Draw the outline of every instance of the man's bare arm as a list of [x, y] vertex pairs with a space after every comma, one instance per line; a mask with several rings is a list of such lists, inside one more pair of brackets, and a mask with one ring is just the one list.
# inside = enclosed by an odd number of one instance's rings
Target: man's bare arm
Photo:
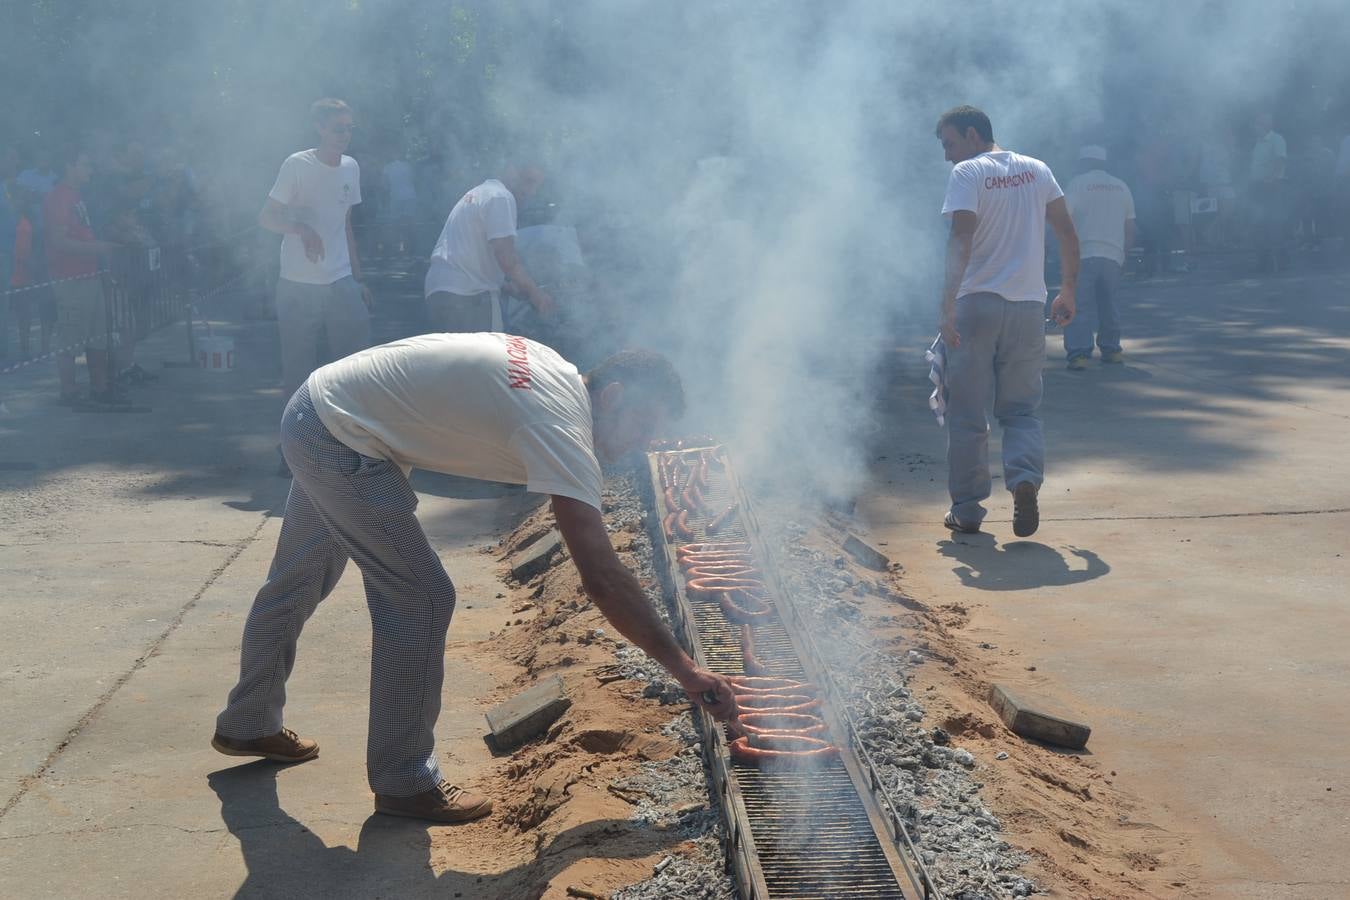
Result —
[[321, 238], [308, 224], [296, 221], [294, 214], [290, 207], [269, 196], [258, 216], [258, 222], [261, 228], [283, 235], [294, 234], [301, 238], [307, 259], [316, 263], [325, 257], [325, 249]]
[[955, 326], [955, 306], [961, 282], [969, 263], [974, 235], [978, 222], [976, 214], [972, 211], [960, 210], [953, 213], [951, 227], [946, 247], [946, 253], [944, 287], [939, 322], [944, 342], [951, 347], [959, 346], [960, 338]]
[[507, 277], [514, 292], [528, 300], [541, 314], [548, 315], [554, 310], [554, 301], [548, 293], [540, 289], [525, 269], [515, 248], [514, 237], [492, 238], [489, 243], [499, 266]]
[[1136, 221], [1133, 217], [1125, 220], [1125, 249], [1127, 256], [1131, 249], [1135, 246], [1136, 230]]
[[284, 234], [298, 233], [297, 226], [293, 219], [288, 206], [269, 196], [258, 216], [258, 222], [260, 227], [278, 234]]
[[1074, 317], [1076, 310], [1076, 288], [1080, 263], [1080, 246], [1065, 199], [1061, 196], [1047, 204], [1046, 213], [1048, 222], [1055, 233], [1059, 245], [1061, 262], [1061, 289], [1051, 306], [1051, 313], [1058, 325], [1067, 325]]
[[[637, 578], [622, 564], [613, 548], [599, 511], [587, 504], [571, 498], [554, 495], [552, 507], [559, 530], [565, 540], [586, 592], [601, 612], [621, 634], [655, 659], [673, 675], [695, 702], [719, 719], [731, 718], [737, 713], [730, 683], [723, 677], [699, 668], [684, 651], [648, 601]], [[709, 690], [716, 696], [716, 702], [711, 702], [701, 695]]]

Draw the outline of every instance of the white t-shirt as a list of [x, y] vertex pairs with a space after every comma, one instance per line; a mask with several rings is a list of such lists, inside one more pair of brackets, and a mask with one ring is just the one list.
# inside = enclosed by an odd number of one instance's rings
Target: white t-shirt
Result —
[[1125, 222], [1136, 218], [1132, 194], [1124, 182], [1100, 169], [1095, 169], [1072, 178], [1065, 195], [1067, 204], [1079, 241], [1081, 258], [1102, 257], [1123, 264], [1125, 260]]
[[327, 285], [352, 274], [346, 235], [346, 223], [349, 210], [361, 202], [359, 166], [353, 158], [343, 155], [338, 166], [330, 166], [320, 161], [314, 149], [294, 153], [284, 161], [269, 197], [288, 206], [295, 221], [309, 225], [323, 241], [324, 257], [314, 264], [307, 259], [301, 236], [288, 233], [283, 237], [280, 259], [280, 277], [289, 281], [311, 284]]
[[463, 296], [469, 296], [500, 289], [505, 281], [505, 275], [497, 262], [489, 241], [497, 238], [512, 237], [516, 234], [517, 210], [515, 198], [499, 180], [489, 179], [464, 195], [451, 211], [431, 255], [430, 265], [425, 280], [425, 296], [444, 291]]
[[366, 456], [393, 461], [405, 469], [413, 467], [470, 478], [527, 485], [529, 491], [570, 497], [601, 509], [602, 473], [593, 448], [591, 407], [587, 390], [577, 369], [547, 346], [516, 336], [493, 333], [437, 333], [413, 337], [364, 350], [314, 371], [308, 381], [311, 398], [322, 422], [338, 441]]
[[1004, 150], [983, 153], [953, 167], [942, 211], [945, 217], [962, 210], [975, 212], [977, 219], [970, 260], [958, 291], [958, 298], [972, 293], [993, 292], [1008, 300], [1044, 302], [1047, 294], [1044, 277], [1046, 204], [1064, 195], [1047, 165], [1034, 158]]
[[392, 219], [407, 219], [415, 216], [417, 200], [413, 169], [406, 160], [397, 159], [385, 164], [382, 172], [388, 192], [388, 217]]

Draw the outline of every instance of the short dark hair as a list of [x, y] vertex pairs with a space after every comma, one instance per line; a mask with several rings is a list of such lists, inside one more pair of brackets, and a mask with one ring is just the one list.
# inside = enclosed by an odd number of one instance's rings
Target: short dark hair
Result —
[[671, 417], [677, 419], [683, 416], [685, 409], [685, 397], [681, 380], [670, 361], [661, 354], [646, 350], [625, 350], [612, 355], [592, 368], [586, 377], [589, 392], [596, 394], [609, 384], [617, 382], [624, 386], [626, 392], [634, 392], [642, 402], [654, 402], [663, 405]]
[[951, 125], [963, 136], [969, 128], [974, 128], [981, 139], [987, 143], [994, 143], [992, 125], [990, 119], [981, 109], [968, 105], [962, 105], [953, 108], [942, 114], [938, 121], [935, 131], [939, 136], [944, 126]]
[[310, 108], [311, 118], [314, 124], [320, 126], [325, 125], [334, 118], [343, 114], [350, 114], [352, 110], [348, 104], [342, 100], [330, 97], [326, 97], [315, 101]]

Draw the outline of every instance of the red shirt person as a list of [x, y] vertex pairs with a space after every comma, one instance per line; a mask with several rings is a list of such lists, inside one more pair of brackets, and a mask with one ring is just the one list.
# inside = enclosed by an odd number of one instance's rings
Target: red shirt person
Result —
[[110, 335], [106, 304], [98, 271], [98, 255], [111, 251], [114, 245], [95, 238], [80, 192], [93, 173], [89, 155], [78, 148], [71, 148], [64, 156], [61, 181], [44, 198], [44, 215], [48, 268], [57, 310], [56, 338], [61, 403], [77, 404], [75, 358], [81, 353], [85, 354], [90, 380], [90, 400], [96, 403], [111, 402], [107, 347]]

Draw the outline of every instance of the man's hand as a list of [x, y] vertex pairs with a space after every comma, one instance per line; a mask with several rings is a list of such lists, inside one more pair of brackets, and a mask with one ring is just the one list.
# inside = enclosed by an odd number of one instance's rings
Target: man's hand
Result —
[[302, 240], [306, 257], [311, 263], [317, 263], [325, 257], [325, 252], [322, 239], [310, 226], [304, 223], [296, 223], [296, 233]]
[[529, 297], [529, 301], [542, 318], [550, 319], [557, 313], [557, 307], [556, 303], [549, 293], [540, 289], [536, 289]]
[[1073, 291], [1061, 290], [1052, 303], [1051, 310], [1052, 317], [1056, 324], [1062, 327], [1067, 325], [1074, 319], [1076, 312], [1076, 299]]
[[944, 344], [950, 349], [960, 346], [960, 336], [955, 324], [955, 308], [944, 305], [939, 324], [940, 333]]
[[368, 311], [373, 310], [373, 295], [369, 287], [365, 283], [360, 283], [362, 300]]
[[677, 677], [682, 687], [689, 695], [693, 702], [718, 721], [733, 721], [738, 714], [732, 685], [727, 677], [696, 667]]

